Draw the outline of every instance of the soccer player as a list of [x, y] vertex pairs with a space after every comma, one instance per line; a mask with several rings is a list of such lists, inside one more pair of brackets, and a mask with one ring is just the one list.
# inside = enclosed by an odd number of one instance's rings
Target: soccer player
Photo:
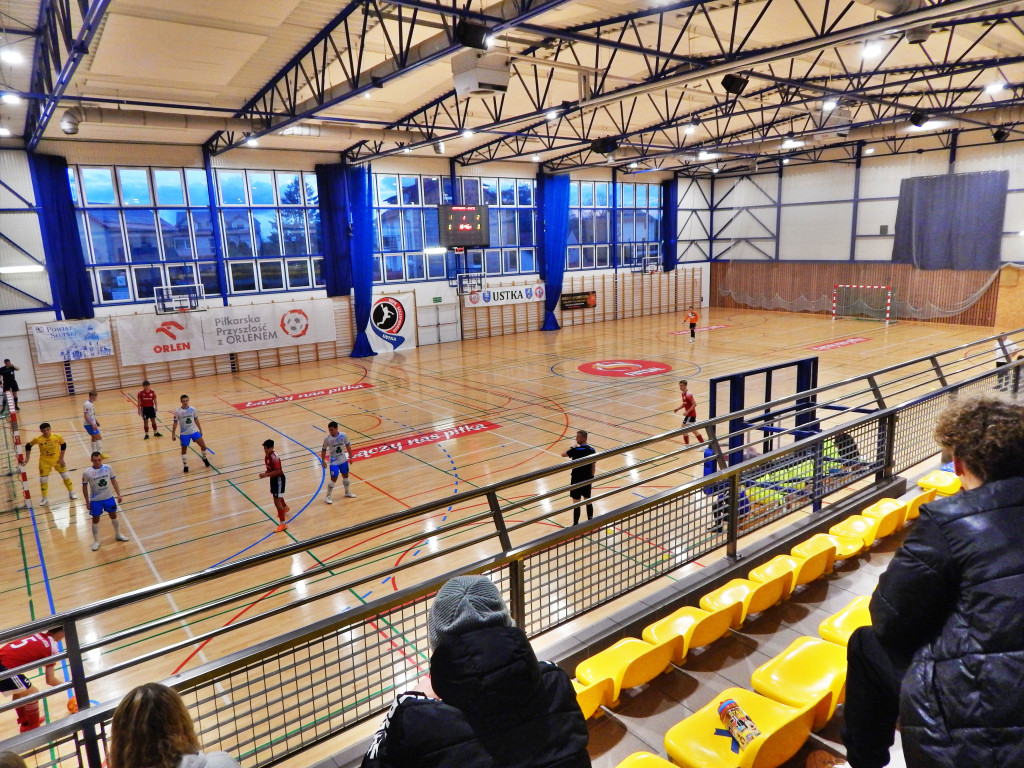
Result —
[[150, 387], [150, 382], [146, 379], [143, 383], [143, 389], [139, 391], [137, 396], [138, 410], [138, 414], [142, 417], [144, 426], [145, 440], [150, 439], [149, 428], [152, 423], [154, 436], [159, 437], [163, 436], [158, 430], [156, 419], [157, 413], [157, 395]]
[[88, 399], [83, 403], [83, 418], [85, 431], [91, 436], [92, 446], [92, 450], [102, 452], [102, 437], [100, 431], [100, 426], [95, 413], [95, 403], [99, 395], [96, 391], [90, 391]]
[[92, 466], [83, 471], [82, 486], [84, 499], [89, 508], [92, 519], [93, 552], [100, 548], [99, 531], [99, 521], [105, 511], [110, 517], [117, 541], [130, 541], [120, 530], [120, 523], [117, 517], [117, 505], [123, 499], [114, 472], [110, 466], [102, 462], [103, 456], [95, 450], [91, 455]]
[[40, 424], [41, 435], [34, 438], [26, 444], [24, 459], [21, 463], [21, 467], [27, 464], [33, 446], [39, 446], [39, 468], [41, 495], [40, 506], [48, 506], [48, 478], [52, 470], [56, 469], [62, 478], [72, 500], [78, 498], [73, 489], [73, 483], [67, 470], [64, 459], [67, 446], [62, 436], [52, 433], [52, 429], [48, 421]]
[[328, 425], [328, 435], [324, 440], [321, 452], [322, 467], [329, 469], [330, 474], [325, 501], [328, 505], [333, 503], [332, 495], [339, 473], [341, 474], [344, 490], [344, 497], [349, 498], [357, 498], [350, 490], [349, 471], [349, 461], [352, 447], [345, 433], [340, 432], [338, 422], [332, 420]]
[[[2, 380], [2, 388], [4, 392], [11, 391], [15, 406], [15, 410], [20, 410], [18, 403], [18, 395], [19, 387], [14, 373], [19, 370], [9, 359], [4, 359], [4, 365], [0, 367], [0, 380]], [[6, 408], [6, 397], [2, 408]]]
[[[19, 639], [0, 647], [0, 671], [9, 670], [44, 659], [59, 653], [58, 643], [64, 640], [64, 627], [57, 626], [26, 638]], [[40, 692], [30, 682], [24, 674], [17, 674], [0, 680], [0, 690], [15, 700]], [[42, 723], [39, 702], [33, 701], [15, 709], [21, 733], [39, 727]], [[52, 686], [60, 684], [55, 672], [56, 661], [45, 665], [45, 679], [48, 685]]]
[[286, 517], [290, 510], [283, 497], [286, 486], [286, 479], [280, 459], [274, 451], [275, 444], [273, 439], [267, 439], [262, 443], [265, 454], [265, 463], [266, 471], [259, 474], [259, 478], [270, 478], [270, 490], [280, 523], [274, 532], [282, 532], [287, 530]]
[[[687, 387], [688, 383], [685, 379], [678, 383], [682, 398], [681, 405], [672, 411], [675, 413], [682, 409], [684, 410], [682, 426], [684, 427], [689, 423], [695, 423], [697, 419], [696, 416], [696, 403], [693, 394], [688, 391]], [[694, 434], [699, 442], [705, 442], [699, 432], [694, 431]], [[689, 433], [683, 433], [684, 444], [689, 444]]]
[[[578, 460], [596, 453], [595, 449], [588, 445], [588, 433], [583, 430], [578, 430], [576, 436], [576, 441], [561, 455], [574, 461]], [[571, 470], [570, 477], [571, 485], [594, 478], [596, 470], [596, 462], [574, 464]], [[593, 505], [589, 501], [592, 491], [592, 486], [588, 484], [569, 491], [572, 501], [581, 502], [585, 497], [587, 500], [586, 509], [588, 521], [593, 518]], [[574, 506], [574, 525], [579, 523], [581, 510], [580, 506]]]
[[699, 318], [698, 313], [691, 307], [688, 311], [685, 320], [688, 324], [689, 328], [690, 340], [691, 343], [695, 341], [695, 332]]
[[180, 438], [182, 464], [184, 473], [188, 473], [187, 450], [190, 442], [196, 442], [200, 447], [202, 461], [206, 467], [211, 467], [207, 455], [207, 446], [201, 434], [201, 426], [196, 408], [190, 407], [190, 399], [188, 395], [181, 395], [180, 400], [181, 406], [174, 411], [174, 420], [171, 435], [173, 441], [180, 426], [181, 431]]

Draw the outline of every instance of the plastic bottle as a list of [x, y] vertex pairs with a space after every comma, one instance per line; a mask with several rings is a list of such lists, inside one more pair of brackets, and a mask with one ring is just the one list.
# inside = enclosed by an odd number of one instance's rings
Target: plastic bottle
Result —
[[725, 699], [718, 705], [718, 713], [723, 723], [741, 748], [745, 748], [756, 738], [762, 734], [746, 712], [732, 699]]

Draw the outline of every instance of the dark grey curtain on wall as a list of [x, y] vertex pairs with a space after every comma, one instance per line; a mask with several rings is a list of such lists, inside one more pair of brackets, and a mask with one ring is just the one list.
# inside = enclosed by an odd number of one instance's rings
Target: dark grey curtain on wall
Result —
[[1000, 267], [1001, 242], [1008, 184], [1008, 171], [988, 172], [902, 179], [898, 205], [892, 259], [894, 263], [909, 263], [920, 269], [994, 270]]

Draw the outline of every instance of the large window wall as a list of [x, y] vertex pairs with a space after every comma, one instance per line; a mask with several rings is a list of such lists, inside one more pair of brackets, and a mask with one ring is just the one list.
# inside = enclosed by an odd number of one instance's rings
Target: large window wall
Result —
[[[571, 181], [570, 186], [570, 218], [566, 268], [570, 270], [604, 269], [613, 267], [630, 268], [643, 265], [646, 259], [660, 260], [661, 189], [659, 184], [627, 182], [614, 183], [607, 181]], [[612, 257], [618, 243], [618, 260], [613, 264]], [[612, 231], [613, 220], [617, 231]]]
[[[220, 260], [223, 255], [227, 294], [244, 294], [311, 289], [323, 286], [320, 225], [315, 174], [290, 171], [215, 170], [216, 205], [211, 205], [206, 173], [203, 169], [79, 165], [69, 167], [69, 179], [83, 250], [93, 278], [94, 302], [101, 305], [153, 300], [155, 287], [201, 284], [207, 295], [219, 296], [222, 290]], [[219, 250], [216, 232], [219, 227], [221, 239]]]
[[[455, 202], [452, 179], [446, 176], [374, 173], [374, 195], [376, 236], [374, 282], [381, 283], [446, 279], [445, 252], [440, 250], [436, 206]], [[490, 206], [489, 248], [467, 250], [463, 263], [452, 269], [481, 272], [490, 276], [536, 273], [535, 204], [534, 180], [492, 177], [459, 177], [454, 182], [459, 185], [458, 203], [468, 205], [482, 204]]]

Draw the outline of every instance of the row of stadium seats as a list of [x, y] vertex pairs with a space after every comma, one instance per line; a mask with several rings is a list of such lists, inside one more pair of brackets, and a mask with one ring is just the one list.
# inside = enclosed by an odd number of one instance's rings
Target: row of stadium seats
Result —
[[[833, 527], [828, 534], [817, 534], [793, 547], [789, 555], [781, 555], [750, 571], [748, 579], [735, 579], [700, 598], [700, 607], [686, 606], [644, 628], [643, 639], [626, 638], [580, 663], [576, 669], [577, 700], [588, 719], [601, 707], [615, 707], [621, 691], [648, 683], [675, 665], [683, 665], [690, 650], [711, 644], [744, 623], [747, 617], [765, 610], [789, 597], [795, 589], [833, 571], [834, 561], [849, 559], [869, 549], [875, 541], [900, 529], [907, 520], [917, 518], [921, 504], [931, 501], [941, 489], [947, 495], [958, 490], [947, 478], [931, 473], [919, 482], [925, 490], [905, 500], [883, 499]], [[792, 757], [801, 748], [811, 731], [824, 727], [845, 695], [846, 643], [856, 628], [870, 623], [867, 597], [858, 597], [842, 610], [824, 620], [819, 627], [820, 638], [800, 637], [786, 650], [757, 669], [752, 676], [753, 691], [729, 687], [700, 710], [671, 728], [665, 736], [665, 750], [677, 765], [705, 768], [720, 766], [774, 768]], [[732, 697], [744, 708], [763, 733], [745, 749], [738, 749], [718, 717], [718, 701]], [[643, 751], [627, 757], [617, 768], [664, 768], [673, 764]]]

